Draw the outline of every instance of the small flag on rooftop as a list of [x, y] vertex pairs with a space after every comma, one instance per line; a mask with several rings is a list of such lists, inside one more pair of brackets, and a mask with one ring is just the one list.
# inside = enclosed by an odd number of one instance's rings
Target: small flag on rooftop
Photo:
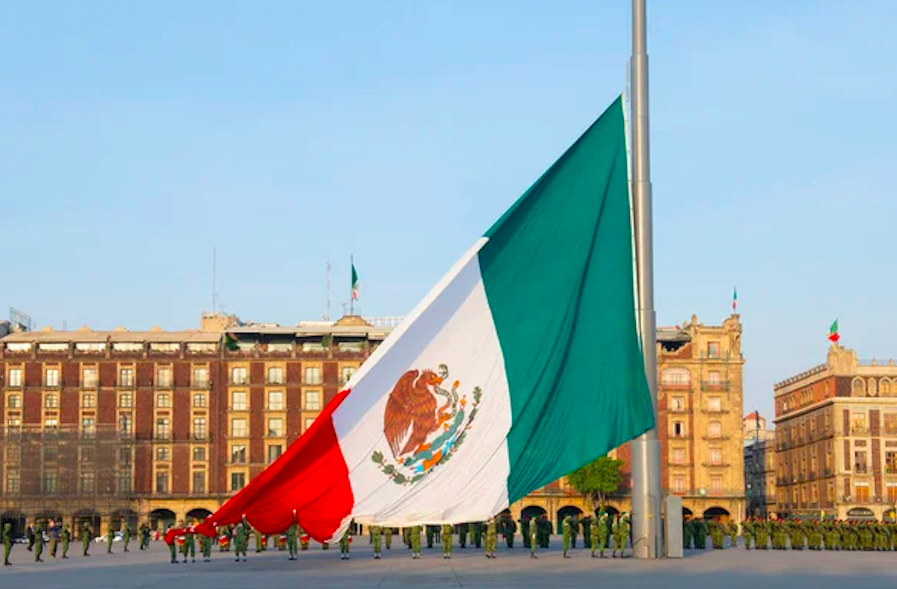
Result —
[[839, 341], [840, 337], [839, 333], [838, 320], [836, 319], [831, 325], [829, 333], [828, 338], [831, 342], [836, 343]]
[[738, 301], [738, 297], [737, 288], [736, 286], [733, 291], [733, 295], [732, 308], [733, 312], [737, 312]]
[[351, 272], [352, 286], [351, 284], [352, 292], [352, 300], [358, 300], [359, 287], [360, 285], [359, 281], [358, 274], [354, 265], [354, 260], [351, 266]]

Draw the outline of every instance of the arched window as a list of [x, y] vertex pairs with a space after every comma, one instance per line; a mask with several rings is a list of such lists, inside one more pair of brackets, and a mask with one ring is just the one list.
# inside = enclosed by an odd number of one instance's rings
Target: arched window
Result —
[[892, 384], [890, 380], [886, 378], [882, 378], [879, 383], [879, 392], [881, 396], [892, 396]]
[[865, 396], [865, 385], [864, 380], [858, 377], [853, 380], [852, 385], [852, 396]]

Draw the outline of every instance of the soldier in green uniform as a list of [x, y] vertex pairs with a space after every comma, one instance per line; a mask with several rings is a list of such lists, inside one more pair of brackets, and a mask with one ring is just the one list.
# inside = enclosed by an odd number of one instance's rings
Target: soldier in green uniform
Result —
[[[298, 544], [297, 540], [298, 534], [298, 524], [294, 513], [294, 520], [287, 530], [286, 533], [286, 542], [289, 553], [289, 557], [288, 560], [297, 560]], [[371, 533], [373, 536], [373, 532], [371, 529]]]
[[53, 520], [48, 521], [48, 551], [51, 557], [55, 559], [57, 558], [57, 554], [59, 531], [61, 527]]
[[595, 558], [598, 556], [596, 555], [598, 544], [598, 518], [590, 518], [589, 525], [589, 532], [588, 536], [589, 540], [589, 545], [591, 552], [591, 558]]
[[753, 528], [754, 524], [752, 519], [748, 517], [742, 524], [742, 536], [744, 540], [744, 545], [746, 550], [750, 550], [753, 537]]
[[808, 548], [811, 550], [817, 551], [821, 549], [823, 539], [821, 531], [821, 524], [817, 521], [806, 522], [805, 526], [808, 542]]
[[706, 540], [709, 530], [707, 523], [703, 518], [696, 518], [692, 520], [692, 528], [695, 546], [695, 548], [701, 550], [706, 549]]
[[542, 532], [542, 547], [547, 550], [550, 546], [550, 541], [552, 530], [552, 524], [548, 517], [546, 513], [541, 516]]
[[519, 522], [521, 531], [524, 548], [529, 548], [529, 538], [530, 518], [522, 518]]
[[233, 538], [234, 540], [235, 562], [239, 562], [242, 553], [244, 562], [246, 561], [247, 553], [246, 555], [248, 540], [248, 524], [241, 522], [235, 526]]
[[564, 517], [562, 522], [563, 552], [563, 558], [571, 558], [568, 554], [570, 547], [572, 533], [572, 519], [569, 515]]
[[790, 545], [792, 550], [803, 550], [805, 543], [806, 535], [806, 531], [802, 522], [795, 520], [788, 523]]
[[571, 548], [576, 549], [579, 527], [579, 523], [578, 516], [575, 515], [571, 517]]
[[720, 550], [724, 548], [724, 543], [725, 533], [724, 526], [717, 520], [710, 520], [708, 524], [713, 547], [715, 549]]
[[343, 535], [340, 539], [340, 544], [341, 560], [349, 560], [349, 556], [350, 536], [349, 530], [346, 530]]
[[482, 546], [483, 526], [483, 522], [476, 522], [472, 524], [472, 532], [473, 540], [475, 548], [480, 549]]
[[421, 525], [415, 525], [410, 528], [409, 533], [410, 546], [412, 551], [412, 559], [420, 559], [421, 541]]
[[262, 552], [262, 534], [257, 530], [254, 531], [255, 549], [256, 554]]
[[195, 533], [194, 526], [192, 525], [186, 527], [184, 546], [184, 563], [187, 563], [188, 555], [194, 564], [195, 562]]
[[[210, 562], [211, 558], [212, 542], [213, 538], [204, 534], [200, 534], [200, 546], [204, 562]], [[202, 519], [200, 523], [205, 523]]]
[[115, 531], [112, 526], [112, 522], [110, 522], [107, 527], [106, 539], [107, 549], [107, 554], [113, 554], [112, 548], [114, 541]]
[[384, 529], [385, 542], [385, 546], [387, 550], [391, 550], [391, 544], [393, 533], [393, 527], [388, 527]]
[[737, 539], [739, 530], [738, 525], [734, 520], [730, 520], [727, 524], [727, 530], [730, 540], [730, 547], [735, 548], [737, 545]]
[[494, 517], [486, 523], [484, 547], [487, 559], [496, 559], [495, 552], [497, 546], [497, 523]]
[[4, 549], [4, 566], [11, 566], [9, 559], [12, 547], [12, 529], [11, 523], [8, 522], [3, 525], [2, 538]]
[[35, 543], [34, 547], [35, 557], [35, 562], [43, 562], [41, 557], [43, 552], [44, 547], [43, 530], [43, 524], [39, 521], [35, 526]]
[[371, 540], [373, 547], [374, 555], [374, 559], [377, 560], [381, 559], [381, 540], [383, 531], [382, 526], [374, 525], [370, 527]]
[[754, 544], [756, 549], [767, 550], [768, 548], [768, 539], [769, 533], [768, 522], [764, 520], [755, 520], [752, 523], [751, 530], [753, 534]]
[[436, 525], [425, 525], [425, 533], [428, 550], [429, 549], [433, 548], [434, 540], [436, 533]]
[[504, 534], [506, 544], [508, 548], [514, 548], [514, 540], [517, 529], [517, 525], [515, 521], [509, 516], [505, 519]]
[[682, 532], [683, 544], [683, 549], [691, 549], [693, 545], [693, 534], [692, 532], [693, 526], [690, 520], [683, 519], [683, 528]]
[[448, 524], [443, 524], [441, 530], [441, 537], [443, 552], [443, 559], [451, 559], [452, 547], [452, 537], [453, 531], [452, 526]]
[[83, 556], [88, 557], [89, 553], [91, 530], [89, 524], [85, 521], [82, 526], [81, 539], [83, 550]]
[[62, 526], [62, 530], [60, 534], [60, 538], [62, 546], [62, 559], [68, 559], [67, 554], [69, 548], [69, 544], [71, 540], [71, 533], [69, 529], [67, 524]]
[[591, 522], [593, 518], [591, 516], [587, 516], [579, 520], [582, 528], [583, 540], [584, 547], [591, 547]]
[[166, 532], [165, 537], [165, 541], [168, 546], [170, 554], [170, 564], [178, 564], [177, 555], [177, 536], [172, 534], [172, 530], [174, 530], [174, 525], [171, 525]]
[[600, 558], [606, 558], [604, 552], [607, 546], [607, 541], [610, 532], [609, 517], [606, 512], [602, 512], [597, 519], [597, 541]]
[[131, 536], [131, 533], [129, 525], [127, 521], [123, 519], [120, 526], [123, 536], [123, 540], [124, 544], [123, 551], [125, 553], [129, 552], [129, 544]]
[[614, 522], [612, 530], [614, 543], [612, 556], [616, 558], [616, 553], [619, 549], [621, 558], [626, 558], [625, 553], [625, 549], [626, 543], [629, 537], [629, 520], [624, 513], [618, 514]]
[[538, 544], [537, 536], [538, 532], [537, 526], [535, 524], [535, 519], [533, 519], [531, 523], [528, 527], [528, 542], [530, 549], [530, 559], [537, 559], [536, 551]]

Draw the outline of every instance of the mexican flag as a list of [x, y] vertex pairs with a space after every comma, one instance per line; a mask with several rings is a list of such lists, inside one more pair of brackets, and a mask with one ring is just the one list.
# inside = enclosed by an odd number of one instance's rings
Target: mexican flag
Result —
[[828, 338], [831, 342], [836, 343], [838, 342], [840, 338], [837, 318], [832, 324], [829, 331]]
[[359, 287], [360, 285], [358, 275], [353, 261], [351, 265], [351, 274], [352, 286], [351, 284], [352, 292], [352, 300], [358, 300]]
[[631, 215], [627, 173], [627, 150], [622, 99], [617, 99], [601, 116], [481, 238], [477, 240], [357, 372], [300, 439], [207, 521], [207, 530], [245, 518], [262, 533], [280, 533], [296, 520], [318, 542], [339, 539], [350, 522], [397, 526], [485, 521], [517, 500], [652, 428], [653, 415], [636, 326]]

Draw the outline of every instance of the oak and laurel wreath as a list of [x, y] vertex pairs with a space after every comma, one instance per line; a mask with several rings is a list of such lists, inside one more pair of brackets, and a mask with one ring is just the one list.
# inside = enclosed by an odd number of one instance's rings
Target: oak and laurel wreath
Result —
[[[429, 473], [425, 472], [410, 477], [400, 472], [397, 466], [386, 461], [382, 452], [376, 450], [372, 455], [372, 460], [382, 472], [391, 478], [395, 484], [402, 485], [410, 485], [415, 483], [424, 478]], [[451, 457], [463, 443], [467, 435], [467, 431], [475, 419], [478, 412], [478, 406], [482, 396], [482, 389], [476, 386], [472, 392], [473, 400], [469, 417], [463, 431], [457, 438], [451, 448], [440, 460], [433, 468], [449, 461]]]

